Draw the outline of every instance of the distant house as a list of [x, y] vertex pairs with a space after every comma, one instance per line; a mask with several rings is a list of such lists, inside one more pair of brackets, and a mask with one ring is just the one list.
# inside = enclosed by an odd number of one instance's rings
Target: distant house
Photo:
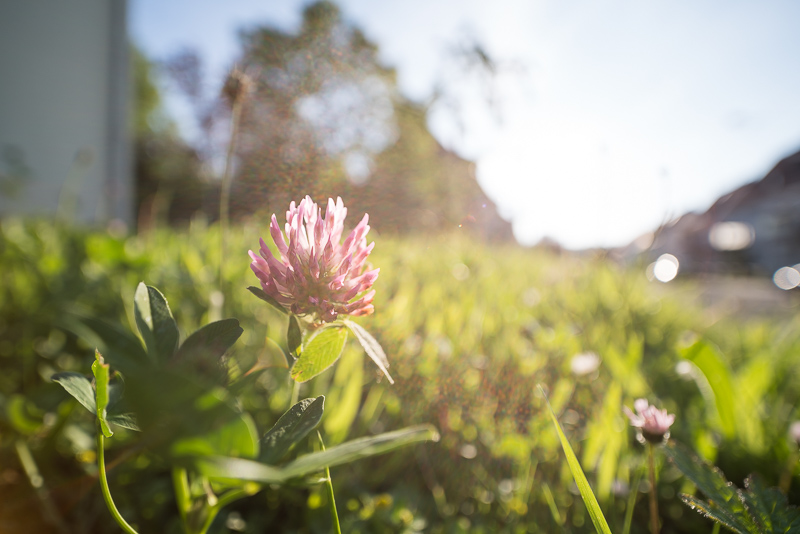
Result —
[[133, 207], [128, 134], [128, 47], [125, 0], [72, 0], [65, 2], [18, 0], [3, 0], [0, 4], [0, 215], [27, 214], [50, 216], [58, 212], [64, 219], [102, 222], [117, 218], [131, 224]]
[[763, 275], [771, 276], [779, 269], [800, 264], [800, 152], [781, 160], [762, 180], [747, 184], [720, 198], [704, 214], [690, 213], [657, 230], [653, 244], [646, 253], [654, 260], [667, 252], [678, 258], [681, 272], [694, 273], [729, 273]]

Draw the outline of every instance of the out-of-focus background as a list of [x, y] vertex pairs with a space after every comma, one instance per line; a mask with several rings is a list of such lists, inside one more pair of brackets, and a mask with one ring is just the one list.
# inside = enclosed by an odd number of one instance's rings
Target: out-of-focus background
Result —
[[[209, 321], [235, 315], [246, 329], [230, 361], [245, 370], [267, 352], [266, 336], [285, 347], [282, 320], [243, 289], [254, 282], [246, 252], [268, 236], [268, 218], [303, 196], [344, 198], [352, 222], [368, 212], [376, 247], [371, 259], [380, 268], [375, 315], [362, 321], [388, 349], [397, 385], [380, 384], [354, 348], [312, 388], [332, 391], [323, 430], [332, 442], [426, 421], [440, 428], [442, 442], [333, 472], [349, 532], [584, 532], [592, 528], [570, 482], [535, 386], [545, 385], [616, 533], [647, 531], [641, 449], [628, 431], [620, 407], [643, 395], [678, 414], [673, 435], [719, 465], [737, 485], [754, 469], [798, 503], [797, 444], [786, 432], [799, 413], [800, 133], [799, 4], [789, 1], [640, 3], [620, 1], [385, 2], [78, 0], [67, 2], [8, 0], [0, 4], [0, 532], [112, 532], [93, 473], [93, 429], [49, 379], [56, 371], [86, 372], [95, 348], [113, 350], [75, 318], [94, 316], [132, 330], [130, 299], [140, 279], [163, 290], [184, 336]], [[323, 491], [269, 488], [221, 517], [211, 531], [327, 532]], [[145, 531], [178, 532], [168, 473], [156, 458], [143, 454], [111, 471], [121, 509]], [[690, 491], [675, 470], [664, 464], [658, 488], [665, 532], [702, 532], [711, 527], [680, 504], [678, 492]], [[263, 433], [290, 399], [279, 371], [268, 370], [245, 402]], [[251, 80], [230, 158], [233, 72]], [[220, 206], [226, 161], [233, 162], [227, 252], [220, 251]], [[121, 458], [137, 438], [122, 431], [116, 438]]]

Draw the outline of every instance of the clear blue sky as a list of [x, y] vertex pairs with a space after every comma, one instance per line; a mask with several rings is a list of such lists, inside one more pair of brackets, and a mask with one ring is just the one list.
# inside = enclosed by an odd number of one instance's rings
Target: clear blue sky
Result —
[[[343, 0], [340, 4], [347, 18], [361, 27], [380, 48], [384, 62], [397, 68], [401, 90], [412, 99], [429, 97], [445, 63], [445, 50], [465, 35], [475, 35], [495, 57], [515, 68], [499, 78], [497, 88], [502, 104], [499, 122], [488, 112], [477, 91], [463, 91], [465, 129], [460, 131], [447, 113], [433, 113], [430, 126], [442, 143], [477, 162], [479, 182], [512, 222], [518, 241], [533, 244], [546, 235], [572, 248], [622, 245], [668, 218], [690, 210], [704, 210], [719, 196], [766, 173], [779, 159], [800, 149], [800, 1], [650, 0], [385, 0]], [[209, 66], [209, 84], [218, 83], [238, 51], [237, 29], [267, 23], [290, 31], [298, 27], [304, 0], [170, 0], [130, 0], [131, 37], [151, 58], [162, 59], [187, 46], [199, 50]], [[171, 111], [180, 118], [185, 111], [171, 98]]]

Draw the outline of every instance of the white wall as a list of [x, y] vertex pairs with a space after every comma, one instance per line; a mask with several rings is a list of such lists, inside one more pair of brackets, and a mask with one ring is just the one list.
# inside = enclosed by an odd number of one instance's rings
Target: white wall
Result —
[[65, 182], [78, 192], [74, 212], [78, 220], [104, 222], [115, 217], [132, 223], [132, 194], [128, 116], [128, 43], [125, 20], [126, 0], [1, 0], [0, 5], [0, 173], [7, 181], [9, 173], [9, 150], [20, 153], [30, 171], [16, 196], [11, 196], [0, 187], [0, 214], [19, 214], [54, 215], [62, 195], [61, 208], [70, 211], [70, 198], [61, 193]]

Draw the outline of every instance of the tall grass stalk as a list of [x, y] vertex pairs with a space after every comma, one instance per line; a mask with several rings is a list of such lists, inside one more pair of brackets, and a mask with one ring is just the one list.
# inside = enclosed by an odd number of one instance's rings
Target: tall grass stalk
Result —
[[[341, 534], [341, 529], [336, 506], [334, 492], [329, 467], [325, 466], [325, 475], [326, 477], [325, 484], [327, 492], [332, 519], [333, 527], [332, 531], [336, 534]], [[317, 433], [320, 445], [322, 451], [325, 451], [325, 447], [319, 430]]]
[[225, 90], [231, 102], [231, 132], [227, 149], [225, 166], [221, 184], [220, 203], [220, 232], [219, 281], [219, 289], [225, 296], [224, 279], [224, 269], [226, 254], [226, 244], [228, 236], [229, 220], [230, 198], [233, 170], [233, 163], [238, 137], [242, 107], [251, 86], [251, 82], [247, 75], [235, 68], [227, 81]]

